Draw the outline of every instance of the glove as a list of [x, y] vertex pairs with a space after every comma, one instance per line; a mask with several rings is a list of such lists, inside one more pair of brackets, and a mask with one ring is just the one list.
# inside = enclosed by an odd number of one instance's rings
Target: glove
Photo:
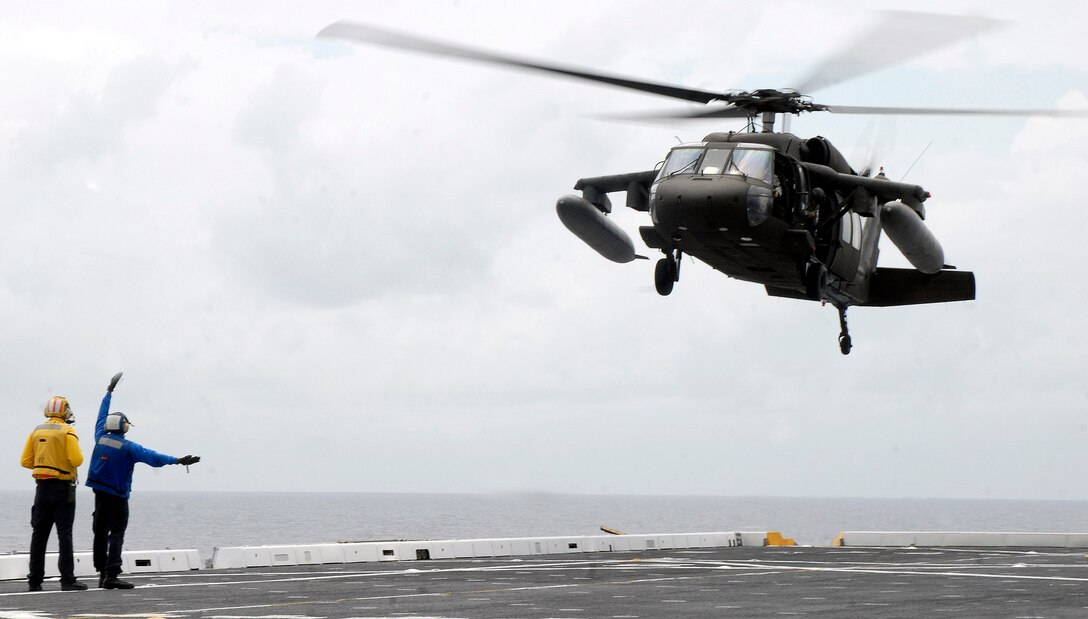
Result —
[[123, 372], [119, 372], [112, 377], [107, 390], [111, 394], [120, 380], [122, 376]]
[[186, 466], [200, 462], [200, 456], [187, 455], [178, 459], [178, 464], [184, 465]]

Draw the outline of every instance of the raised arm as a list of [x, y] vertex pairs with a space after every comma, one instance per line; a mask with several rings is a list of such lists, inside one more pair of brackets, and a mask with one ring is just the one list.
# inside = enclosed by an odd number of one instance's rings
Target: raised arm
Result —
[[112, 377], [107, 389], [107, 392], [102, 401], [96, 422], [95, 431], [95, 441], [97, 442], [104, 433], [104, 428], [107, 415], [108, 417], [112, 397], [112, 393], [117, 384], [120, 380], [122, 376], [123, 372], [119, 372]]

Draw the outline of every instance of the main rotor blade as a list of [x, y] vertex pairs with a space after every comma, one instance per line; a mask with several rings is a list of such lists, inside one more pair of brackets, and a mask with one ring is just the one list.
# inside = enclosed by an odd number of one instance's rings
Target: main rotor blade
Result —
[[1080, 110], [1045, 109], [1012, 109], [990, 108], [925, 108], [903, 107], [823, 105], [826, 111], [837, 114], [908, 115], [947, 115], [951, 116], [966, 115], [1005, 116], [1035, 116], [1058, 117], [1088, 117], [1088, 109]]
[[648, 82], [586, 71], [576, 68], [543, 63], [533, 60], [510, 56], [396, 32], [356, 22], [338, 21], [322, 29], [317, 37], [336, 38], [435, 55], [454, 57], [475, 61], [546, 72], [695, 102], [706, 103], [722, 98], [722, 94]]
[[636, 112], [628, 114], [610, 114], [603, 117], [615, 120], [659, 120], [682, 119], [725, 118], [747, 118], [755, 115], [751, 111], [738, 107], [728, 106], [725, 107], [707, 110], [690, 110], [686, 111], [664, 110], [657, 112]]
[[979, 16], [968, 16], [899, 11], [880, 11], [881, 18], [839, 52], [827, 58], [801, 78], [795, 89], [806, 94], [859, 77], [886, 67], [902, 63], [921, 55], [946, 47], [977, 34], [997, 27], [1004, 22]]

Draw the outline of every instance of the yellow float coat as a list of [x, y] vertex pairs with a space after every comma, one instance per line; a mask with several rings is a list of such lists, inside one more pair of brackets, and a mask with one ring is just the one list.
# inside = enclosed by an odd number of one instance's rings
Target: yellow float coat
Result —
[[83, 458], [74, 429], [59, 418], [49, 418], [42, 424], [36, 427], [27, 440], [21, 459], [22, 466], [33, 470], [33, 477], [37, 479], [49, 479], [72, 480], [76, 479], [78, 466], [82, 464]]

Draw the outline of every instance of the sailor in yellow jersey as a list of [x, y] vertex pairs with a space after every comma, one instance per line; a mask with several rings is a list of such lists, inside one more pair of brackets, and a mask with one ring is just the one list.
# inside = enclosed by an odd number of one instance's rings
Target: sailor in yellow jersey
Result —
[[61, 588], [66, 591], [85, 590], [87, 586], [75, 580], [72, 532], [75, 511], [75, 490], [78, 483], [78, 466], [82, 464], [83, 458], [75, 431], [69, 424], [74, 423], [74, 416], [67, 400], [59, 395], [47, 401], [44, 412], [48, 420], [35, 428], [28, 438], [21, 459], [22, 466], [32, 470], [37, 485], [31, 520], [33, 531], [31, 543], [28, 581], [29, 591], [40, 591], [44, 575], [45, 552], [49, 535], [55, 524], [57, 530], [59, 551], [58, 567], [61, 577]]

